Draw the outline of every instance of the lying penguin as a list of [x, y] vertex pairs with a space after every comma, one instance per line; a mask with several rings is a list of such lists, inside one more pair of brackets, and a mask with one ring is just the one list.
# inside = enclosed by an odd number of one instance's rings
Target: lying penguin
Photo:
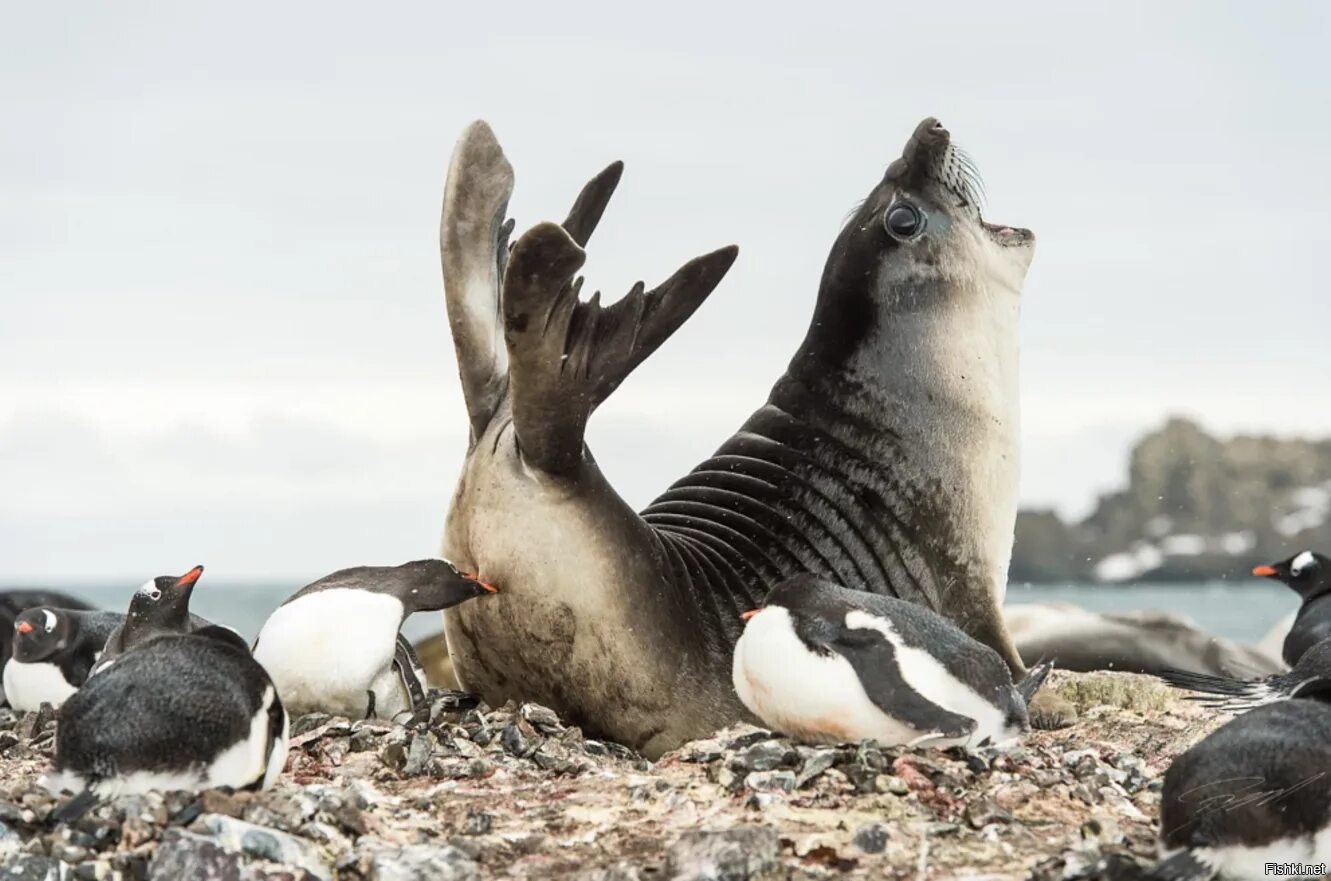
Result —
[[84, 683], [101, 654], [108, 636], [126, 620], [123, 613], [42, 607], [27, 609], [19, 615], [14, 624], [12, 656], [3, 673], [4, 692], [11, 706], [18, 711], [36, 711], [44, 702], [58, 707]]
[[390, 718], [419, 704], [425, 697], [425, 677], [411, 644], [398, 632], [407, 615], [422, 611], [438, 611], [496, 590], [493, 586], [460, 572], [448, 560], [426, 559], [392, 567], [359, 567], [341, 570], [305, 586], [277, 609], [265, 623], [254, 646], [255, 657], [268, 670], [288, 711], [296, 715], [315, 711], [354, 717], [378, 715]]
[[1253, 679], [1244, 679], [1196, 674], [1184, 671], [1164, 671], [1158, 677], [1175, 687], [1201, 693], [1188, 698], [1225, 712], [1240, 713], [1268, 704], [1297, 697], [1307, 697], [1323, 693], [1331, 694], [1331, 640], [1323, 640], [1302, 654], [1298, 661], [1289, 672]]
[[[66, 609], [93, 611], [96, 607], [66, 593], [46, 590], [22, 589], [0, 590], [0, 673], [7, 664], [12, 652], [12, 636], [15, 622], [19, 614], [28, 609], [43, 606]], [[0, 705], [4, 704], [4, 696], [0, 693]]]
[[1216, 877], [1247, 879], [1267, 877], [1270, 862], [1316, 864], [1331, 861], [1331, 705], [1312, 699], [1296, 699], [1263, 706], [1234, 719], [1177, 757], [1165, 774], [1161, 796], [1160, 845], [1161, 860], [1147, 876], [1162, 881], [1202, 881]]
[[1300, 595], [1303, 602], [1283, 643], [1282, 654], [1285, 662], [1292, 667], [1297, 664], [1304, 652], [1331, 636], [1331, 559], [1310, 551], [1304, 551], [1285, 561], [1253, 568], [1253, 576], [1271, 578], [1281, 581]]
[[842, 742], [872, 739], [884, 744], [973, 747], [1008, 742], [1030, 730], [1027, 705], [1048, 674], [1051, 664], [1038, 665], [1015, 687], [1007, 665], [995, 651], [973, 639], [931, 609], [899, 599], [845, 588], [807, 574], [787, 579], [772, 590], [761, 609], [744, 614], [747, 624], [735, 649], [732, 671], [734, 688], [744, 705], [773, 729], [813, 742]]
[[183, 634], [161, 634], [124, 652], [115, 663], [94, 674], [62, 706], [55, 744], [54, 773], [45, 780], [49, 790], [74, 792], [75, 798], [58, 810], [56, 820], [70, 822], [101, 798], [158, 790], [196, 790], [225, 786], [240, 789], [259, 789], [271, 785], [283, 769], [287, 751], [288, 719], [271, 679], [250, 653], [245, 641], [230, 628], [209, 626]]
[[133, 647], [161, 635], [187, 632], [204, 627], [213, 626], [209, 621], [189, 613], [189, 604], [192, 592], [205, 568], [200, 564], [181, 576], [159, 576], [143, 584], [131, 598], [128, 611], [121, 625], [115, 628], [107, 638], [100, 658], [91, 670], [94, 674], [109, 666], [121, 655]]

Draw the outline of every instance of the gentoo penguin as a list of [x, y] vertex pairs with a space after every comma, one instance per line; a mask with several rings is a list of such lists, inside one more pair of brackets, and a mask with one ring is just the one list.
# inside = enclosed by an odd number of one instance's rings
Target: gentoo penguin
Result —
[[54, 774], [45, 781], [51, 791], [71, 791], [77, 797], [63, 808], [58, 819], [72, 819], [98, 798], [156, 790], [194, 790], [222, 786], [257, 789], [271, 785], [284, 766], [287, 747], [287, 716], [269, 676], [253, 658], [244, 640], [230, 628], [210, 625], [186, 634], [163, 634], [134, 647], [91, 678], [61, 707], [55, 745]]
[[207, 621], [189, 613], [189, 604], [193, 589], [204, 570], [200, 564], [181, 576], [159, 576], [143, 584], [131, 598], [125, 621], [108, 636], [101, 656], [91, 673], [97, 673], [109, 666], [121, 655], [133, 647], [161, 635], [182, 633], [212, 625]]
[[1331, 707], [1322, 701], [1299, 699], [1262, 706], [1227, 723], [1175, 759], [1163, 778], [1159, 845], [1161, 860], [1147, 876], [1165, 881], [1201, 881], [1217, 877], [1249, 879], [1268, 877], [1268, 862], [1314, 864], [1331, 862], [1331, 713]]
[[316, 711], [353, 717], [376, 715], [390, 718], [413, 707], [424, 697], [424, 675], [410, 643], [398, 633], [405, 618], [414, 612], [442, 610], [481, 595], [495, 592], [495, 588], [474, 576], [462, 573], [445, 559], [425, 559], [393, 567], [354, 567], [333, 573], [300, 589], [272, 614], [265, 623], [254, 646], [254, 654], [272, 678], [288, 711], [296, 715]]
[[1273, 578], [1282, 582], [1298, 593], [1302, 599], [1302, 604], [1283, 643], [1282, 656], [1292, 668], [1309, 648], [1331, 636], [1331, 559], [1310, 551], [1304, 551], [1286, 560], [1253, 568], [1252, 575], [1260, 577]]
[[45, 702], [58, 707], [83, 684], [100, 655], [108, 637], [126, 619], [122, 613], [60, 609], [44, 606], [23, 611], [15, 621], [12, 657], [4, 669], [3, 677], [5, 694], [14, 710], [35, 711]]
[[[16, 617], [26, 609], [42, 606], [65, 609], [84, 610], [93, 610], [95, 607], [75, 597], [56, 591], [25, 589], [0, 590], [0, 672], [7, 663], [12, 654], [12, 638]], [[4, 704], [4, 696], [0, 693], [0, 705]]]
[[1326, 692], [1331, 697], [1331, 640], [1324, 640], [1303, 653], [1296, 665], [1288, 672], [1255, 679], [1242, 679], [1189, 673], [1184, 671], [1168, 671], [1158, 675], [1174, 687], [1202, 693], [1189, 698], [1226, 712], [1241, 713], [1259, 706], [1296, 697], [1308, 697]]
[[734, 687], [744, 705], [772, 728], [814, 742], [841, 742], [873, 739], [885, 744], [971, 747], [1007, 743], [1030, 729], [1027, 705], [1049, 672], [1050, 664], [1038, 665], [1015, 687], [1007, 665], [995, 650], [971, 638], [934, 611], [902, 599], [847, 589], [809, 574], [787, 579], [772, 590], [762, 608], [745, 614], [747, 625], [735, 648], [732, 672]]

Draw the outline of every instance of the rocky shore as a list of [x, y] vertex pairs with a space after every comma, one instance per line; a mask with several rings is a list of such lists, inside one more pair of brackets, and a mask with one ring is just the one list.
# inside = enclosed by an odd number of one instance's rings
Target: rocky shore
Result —
[[618, 745], [590, 740], [539, 705], [486, 708], [452, 692], [434, 692], [432, 705], [405, 724], [312, 716], [295, 720], [288, 773], [268, 792], [132, 795], [101, 806], [70, 826], [54, 826], [47, 817], [56, 803], [36, 782], [49, 765], [56, 721], [51, 712], [14, 716], [0, 709], [0, 881], [61, 881], [65, 879], [148, 879], [152, 881], [463, 881], [489, 877], [631, 881], [651, 879], [980, 878], [1129, 878], [1152, 859], [1161, 777], [1171, 758], [1222, 721], [1150, 679], [1126, 674], [1055, 674], [1052, 685], [1079, 708], [1080, 723], [1064, 731], [1038, 732], [1007, 753], [883, 749], [870, 744], [810, 747], [747, 726], [730, 729], [649, 762]]

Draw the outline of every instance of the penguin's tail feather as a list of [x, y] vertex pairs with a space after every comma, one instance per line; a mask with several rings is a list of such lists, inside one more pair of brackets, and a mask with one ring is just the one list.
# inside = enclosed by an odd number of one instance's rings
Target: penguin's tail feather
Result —
[[1174, 688], [1195, 692], [1184, 699], [1202, 703], [1212, 708], [1232, 712], [1243, 712], [1281, 699], [1286, 696], [1268, 680], [1244, 680], [1174, 669], [1164, 669], [1156, 676]]
[[1217, 875], [1217, 870], [1201, 860], [1190, 851], [1185, 850], [1174, 854], [1158, 863], [1146, 873], [1146, 877], [1152, 881], [1210, 881]]
[[1034, 696], [1038, 692], [1054, 666], [1056, 659], [1043, 660], [1028, 669], [1027, 673], [1015, 687], [1025, 703], [1029, 705]]

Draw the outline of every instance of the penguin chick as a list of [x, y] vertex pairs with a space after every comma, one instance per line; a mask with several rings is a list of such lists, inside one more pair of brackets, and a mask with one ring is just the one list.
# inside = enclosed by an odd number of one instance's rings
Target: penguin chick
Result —
[[1029, 731], [1028, 703], [1049, 672], [1050, 664], [1038, 665], [1015, 687], [1007, 666], [995, 651], [973, 639], [931, 609], [899, 599], [845, 588], [809, 574], [788, 578], [772, 590], [761, 609], [746, 613], [747, 624], [735, 649], [732, 671], [735, 690], [746, 707], [773, 729], [814, 742], [843, 742], [873, 739], [885, 744], [974, 747], [1008, 742]]
[[1278, 580], [1299, 594], [1303, 601], [1282, 646], [1282, 657], [1291, 667], [1297, 664], [1304, 652], [1331, 636], [1331, 559], [1311, 551], [1304, 551], [1286, 560], [1254, 568], [1252, 575]]
[[1162, 881], [1203, 881], [1216, 877], [1247, 879], [1267, 877], [1267, 862], [1316, 864], [1331, 862], [1331, 707], [1322, 701], [1299, 699], [1262, 706], [1227, 723], [1175, 759], [1163, 778], [1159, 843], [1161, 860], [1147, 876]]
[[131, 598], [124, 622], [111, 633], [106, 642], [102, 655], [92, 670], [93, 674], [102, 671], [129, 649], [162, 635], [186, 633], [194, 629], [212, 625], [207, 621], [189, 613], [189, 604], [192, 592], [203, 571], [203, 566], [199, 565], [180, 576], [159, 576], [143, 584]]
[[461, 572], [445, 559], [426, 559], [392, 567], [358, 567], [338, 571], [302, 588], [277, 609], [265, 623], [254, 646], [255, 657], [268, 671], [289, 711], [296, 715], [315, 711], [358, 718], [374, 713], [389, 718], [414, 707], [424, 697], [424, 677], [409, 643], [398, 633], [404, 619], [415, 612], [441, 610], [496, 590], [492, 586]]
[[60, 709], [55, 745], [54, 774], [45, 782], [52, 791], [67, 790], [77, 795], [60, 817], [67, 820], [97, 799], [156, 790], [195, 790], [223, 786], [254, 790], [272, 785], [284, 765], [287, 749], [287, 716], [269, 676], [252, 657], [243, 639], [229, 628], [210, 626], [182, 635], [162, 635], [125, 653], [116, 663], [93, 676]]
[[84, 683], [100, 655], [110, 633], [124, 621], [125, 615], [118, 613], [42, 607], [25, 610], [17, 618], [14, 625], [12, 657], [3, 672], [4, 690], [11, 706], [18, 711], [36, 711], [44, 702], [58, 707]]
[[1159, 674], [1159, 678], [1177, 688], [1201, 693], [1187, 698], [1224, 712], [1237, 714], [1271, 703], [1292, 698], [1331, 695], [1331, 640], [1324, 640], [1303, 653], [1296, 665], [1288, 672], [1250, 680], [1200, 674], [1177, 670], [1167, 670]]

